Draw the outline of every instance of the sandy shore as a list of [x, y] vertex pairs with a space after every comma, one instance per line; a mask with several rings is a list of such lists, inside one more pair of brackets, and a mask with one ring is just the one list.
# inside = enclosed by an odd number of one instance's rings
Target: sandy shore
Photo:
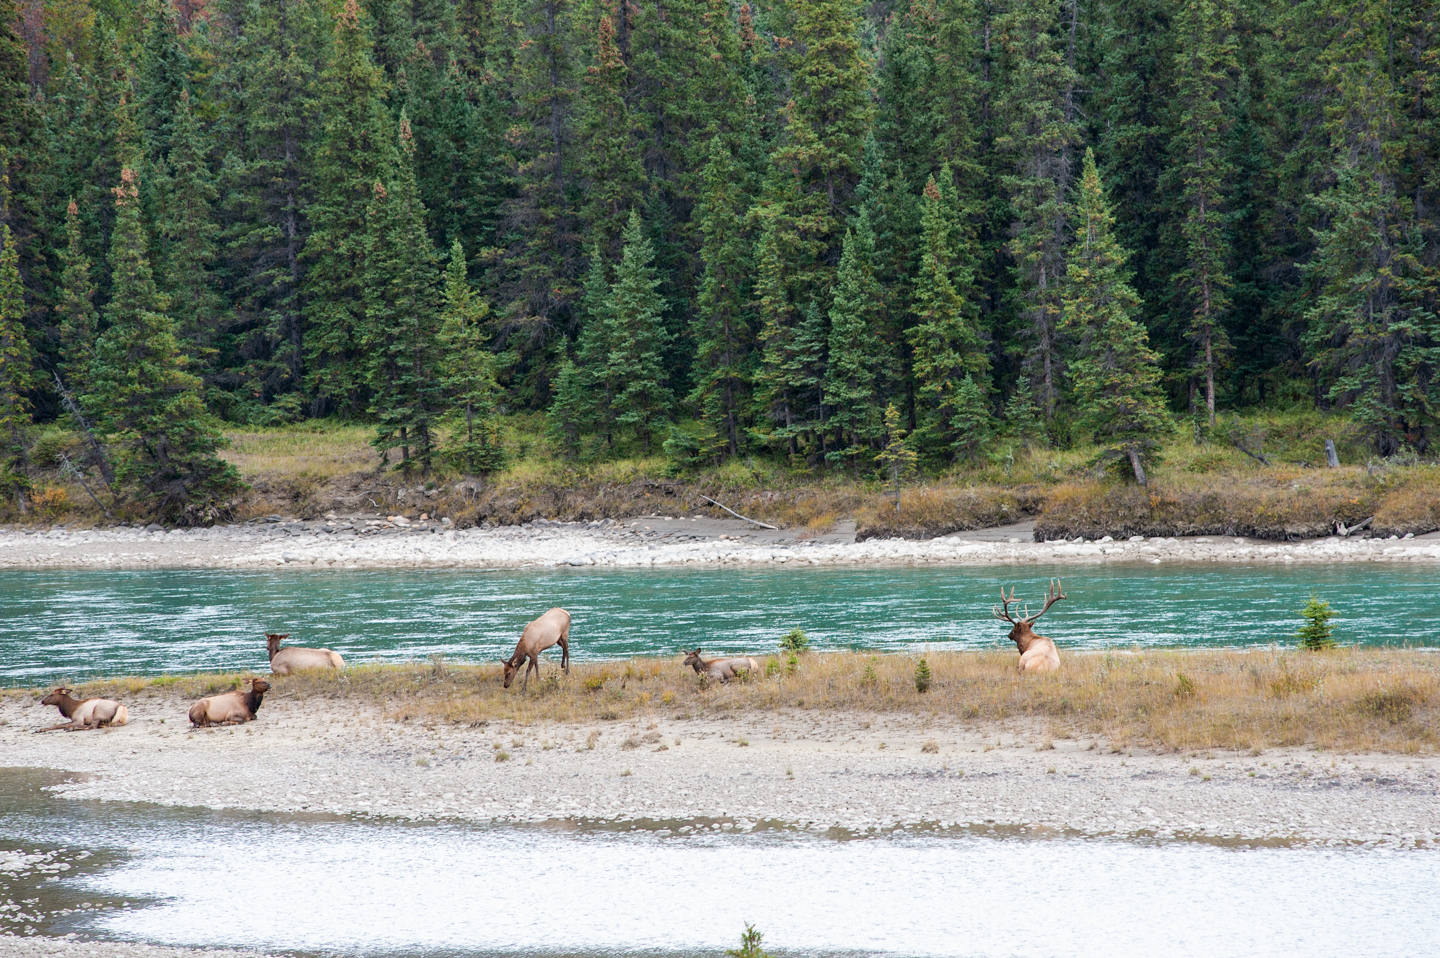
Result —
[[920, 541], [892, 539], [854, 542], [853, 523], [818, 537], [768, 531], [734, 520], [671, 516], [590, 523], [538, 523], [514, 528], [455, 530], [440, 522], [410, 522], [382, 517], [353, 517], [316, 521], [284, 520], [193, 530], [133, 529], [84, 530], [0, 528], [0, 569], [275, 568], [465, 568], [715, 566], [938, 564], [955, 566], [1034, 563], [1183, 562], [1246, 563], [1338, 562], [1435, 562], [1440, 559], [1440, 534], [1404, 539], [1325, 539], [1286, 543], [1223, 537], [1031, 542], [1032, 523]]
[[51, 710], [13, 700], [0, 706], [0, 752], [6, 764], [91, 773], [59, 789], [68, 797], [183, 805], [506, 823], [557, 820], [644, 820], [675, 828], [712, 819], [742, 830], [766, 823], [817, 831], [912, 828], [1196, 840], [1432, 847], [1440, 836], [1440, 757], [1273, 750], [1261, 754], [1116, 752], [1096, 738], [1047, 741], [1026, 725], [989, 726], [909, 716], [797, 711], [741, 713], [732, 718], [680, 719], [665, 716], [583, 725], [491, 723], [477, 728], [394, 722], [351, 701], [356, 718], [342, 722], [328, 718], [323, 704], [268, 697], [258, 721], [236, 729], [190, 730], [181, 699], [149, 698], [128, 727], [103, 732], [31, 734]]
[[37, 937], [24, 937], [16, 935], [0, 935], [0, 958], [93, 958], [98, 955], [107, 958], [190, 958], [195, 955], [210, 958], [257, 958], [256, 953], [225, 950], [197, 949], [155, 946], [129, 942], [81, 940], [76, 938]]

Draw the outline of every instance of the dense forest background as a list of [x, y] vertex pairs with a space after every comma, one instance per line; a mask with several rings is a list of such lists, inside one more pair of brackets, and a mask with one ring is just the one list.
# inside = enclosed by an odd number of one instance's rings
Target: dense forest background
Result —
[[172, 510], [221, 498], [238, 477], [218, 455], [221, 423], [268, 424], [325, 416], [373, 423], [376, 449], [406, 467], [488, 471], [504, 461], [498, 419], [541, 410], [555, 445], [582, 459], [661, 451], [680, 467], [756, 455], [860, 473], [913, 456], [933, 469], [984, 456], [996, 436], [1035, 446], [1089, 443], [1142, 483], [1146, 461], [1176, 429], [1204, 435], [1228, 409], [1294, 404], [1344, 410], [1379, 456], [1434, 452], [1440, 356], [1440, 7], [1422, 0], [908, 0], [760, 0], [17, 0], [0, 0], [0, 430], [6, 481], [23, 500], [33, 422], [63, 421], [84, 437], [83, 453], [61, 463], [79, 481], [133, 491]]

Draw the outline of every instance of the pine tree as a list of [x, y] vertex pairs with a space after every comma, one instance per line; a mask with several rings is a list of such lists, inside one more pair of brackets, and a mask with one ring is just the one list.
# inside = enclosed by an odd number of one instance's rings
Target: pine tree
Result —
[[468, 279], [464, 249], [458, 237], [452, 242], [445, 280], [442, 319], [439, 335], [441, 378], [447, 402], [463, 416], [463, 432], [457, 432], [448, 443], [447, 456], [463, 472], [480, 475], [498, 468], [504, 464], [504, 451], [500, 441], [498, 423], [498, 386], [495, 379], [494, 358], [486, 346], [485, 324], [489, 314], [488, 305], [475, 292]]
[[1329, 623], [1335, 614], [1329, 603], [1312, 594], [1305, 607], [1299, 610], [1305, 622], [1296, 633], [1303, 648], [1316, 651], [1332, 648], [1336, 645], [1333, 637], [1334, 627]]
[[1175, 277], [1182, 288], [1189, 315], [1186, 333], [1196, 349], [1192, 367], [1203, 379], [1209, 424], [1215, 426], [1216, 374], [1229, 350], [1225, 324], [1231, 282], [1227, 269], [1229, 254], [1225, 226], [1225, 197], [1231, 173], [1226, 152], [1230, 124], [1231, 74], [1239, 70], [1235, 59], [1234, 16], [1230, 0], [1183, 0], [1175, 24], [1178, 42], [1175, 67], [1175, 108], [1179, 114], [1171, 144], [1173, 183], [1167, 184], [1183, 207], [1179, 231], [1183, 245], [1182, 268]]
[[[0, 223], [0, 483], [14, 493], [20, 510], [26, 511], [24, 471], [27, 463], [27, 430], [31, 423], [31, 406], [27, 395], [34, 386], [34, 353], [24, 326], [26, 306], [19, 268], [19, 254], [10, 225]], [[8, 192], [0, 182], [0, 196], [8, 200]]]
[[826, 457], [835, 463], [853, 462], [878, 439], [883, 426], [876, 386], [876, 358], [882, 352], [875, 331], [883, 304], [883, 293], [873, 271], [874, 235], [863, 209], [854, 230], [846, 235], [829, 319], [828, 360], [822, 385], [824, 406], [828, 409], [828, 427], [837, 431], [839, 446]]
[[703, 459], [723, 452], [733, 457], [741, 451], [754, 373], [755, 334], [746, 308], [750, 298], [753, 244], [743, 218], [748, 202], [741, 169], [719, 133], [711, 139], [709, 158], [703, 173], [703, 187], [697, 216], [703, 240], [699, 256], [704, 265], [692, 336], [696, 344], [694, 372], [695, 385], [689, 397], [710, 435], [716, 437], [717, 447], [698, 450]]
[[415, 180], [413, 133], [404, 113], [399, 122], [399, 158], [389, 185], [373, 183], [363, 255], [365, 302], [365, 323], [361, 346], [370, 398], [369, 413], [376, 421], [376, 435], [371, 444], [385, 457], [390, 449], [401, 449], [400, 468], [409, 470], [416, 463], [428, 475], [435, 455], [435, 425], [443, 409], [443, 387], [438, 377], [436, 259], [424, 222], [425, 213]]
[[994, 420], [985, 392], [975, 381], [973, 375], [967, 372], [956, 387], [948, 408], [950, 415], [947, 424], [952, 436], [951, 451], [957, 459], [973, 462], [980, 459], [984, 448], [994, 432]]
[[1071, 370], [1076, 405], [1081, 425], [1091, 433], [1103, 460], [1127, 459], [1140, 486], [1146, 485], [1145, 460], [1152, 458], [1160, 438], [1169, 432], [1171, 424], [1159, 386], [1160, 372], [1144, 327], [1135, 319], [1141, 303], [1124, 275], [1126, 255], [1114, 236], [1113, 221], [1091, 150], [1086, 151], [1075, 217], [1079, 225], [1070, 261], [1064, 303], [1064, 328], [1078, 344]]
[[146, 22], [143, 43], [136, 79], [137, 105], [146, 146], [147, 166], [157, 172], [168, 162], [172, 139], [176, 135], [181, 96], [186, 92], [191, 64], [181, 43], [178, 12], [170, 0], [148, 0], [144, 3]]
[[54, 314], [58, 330], [59, 366], [66, 388], [81, 395], [88, 389], [86, 378], [89, 365], [93, 357], [98, 328], [91, 277], [91, 265], [82, 245], [79, 211], [74, 199], [68, 202], [66, 218], [66, 245], [58, 251], [61, 267], [60, 288]]
[[361, 412], [366, 402], [366, 358], [361, 338], [365, 327], [364, 250], [367, 215], [375, 184], [390, 170], [393, 138], [389, 118], [383, 105], [384, 75], [371, 59], [369, 42], [356, 0], [347, 0], [335, 22], [333, 50], [320, 76], [319, 112], [325, 119], [315, 162], [315, 198], [308, 211], [312, 229], [303, 253], [309, 267], [305, 277], [307, 336], [305, 344], [309, 383], [323, 409], [351, 415]]
[[1037, 444], [1043, 439], [1044, 430], [1028, 379], [1022, 376], [1017, 382], [1013, 392], [1005, 407], [1005, 430], [1008, 435], [1019, 440], [1027, 448]]
[[608, 370], [610, 347], [610, 287], [604, 258], [597, 243], [593, 246], [580, 304], [582, 318], [575, 359], [563, 361], [554, 383], [554, 399], [549, 410], [549, 423], [553, 434], [572, 453], [578, 451], [583, 435], [596, 434], [606, 448], [611, 447], [615, 439], [615, 414], [614, 403], [618, 389]]
[[159, 204], [164, 212], [158, 230], [162, 241], [163, 267], [161, 274], [181, 342], [202, 370], [213, 358], [223, 307], [212, 272], [216, 259], [216, 246], [219, 229], [212, 213], [218, 197], [205, 154], [203, 136], [194, 115], [189, 93], [182, 91], [173, 121], [166, 175], [162, 179], [163, 197]]
[[650, 450], [653, 436], [668, 420], [672, 397], [665, 384], [665, 375], [660, 360], [665, 341], [661, 299], [656, 292], [659, 282], [653, 266], [654, 250], [645, 235], [640, 215], [633, 210], [623, 235], [623, 255], [617, 267], [605, 320], [609, 348], [605, 364], [606, 376], [615, 386], [614, 406], [616, 426], [631, 428], [646, 453]]
[[186, 360], [177, 343], [172, 322], [153, 280], [139, 208], [138, 174], [124, 166], [115, 195], [116, 214], [110, 255], [113, 294], [106, 308], [107, 327], [98, 340], [88, 375], [90, 390], [81, 403], [119, 452], [114, 475], [147, 507], [164, 519], [189, 524], [212, 521], [224, 513], [224, 500], [240, 487], [235, 469], [217, 455], [225, 440], [202, 402], [199, 380], [185, 369]]
[[[923, 193], [923, 235], [920, 267], [913, 300], [914, 323], [907, 334], [912, 350], [912, 361], [917, 394], [917, 439], [927, 452], [949, 458], [954, 455], [957, 438], [953, 425], [959, 386], [967, 379], [983, 394], [988, 378], [988, 361], [972, 306], [963, 299], [954, 282], [955, 262], [952, 244], [953, 217], [934, 178], [929, 179]], [[960, 278], [968, 286], [969, 275]]]

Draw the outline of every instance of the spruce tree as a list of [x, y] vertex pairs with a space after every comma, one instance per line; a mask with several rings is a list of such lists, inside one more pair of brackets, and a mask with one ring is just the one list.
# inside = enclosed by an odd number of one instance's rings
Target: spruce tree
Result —
[[430, 472], [436, 450], [435, 424], [443, 409], [443, 386], [437, 374], [437, 262], [425, 225], [415, 177], [413, 134], [407, 117], [401, 113], [398, 158], [390, 184], [373, 183], [363, 254], [365, 302], [365, 324], [361, 341], [370, 400], [368, 411], [376, 423], [376, 435], [371, 444], [386, 458], [390, 449], [401, 449], [399, 468], [409, 470], [417, 462], [424, 474]]
[[59, 260], [61, 265], [60, 288], [54, 312], [58, 333], [59, 370], [66, 388], [76, 394], [84, 394], [88, 388], [86, 378], [99, 330], [94, 302], [94, 291], [91, 280], [91, 264], [82, 244], [79, 210], [73, 198], [67, 205], [66, 220], [66, 245], [59, 250]]
[[171, 0], [148, 0], [143, 5], [146, 21], [140, 60], [135, 80], [138, 110], [145, 142], [147, 165], [154, 171], [162, 170], [168, 162], [172, 139], [176, 135], [181, 95], [186, 92], [191, 64], [181, 42], [178, 12]]
[[592, 250], [580, 303], [581, 327], [574, 360], [563, 360], [554, 383], [554, 399], [549, 409], [549, 424], [553, 435], [572, 453], [579, 451], [582, 438], [594, 434], [608, 449], [615, 441], [615, 400], [618, 386], [609, 374], [608, 361], [610, 350], [610, 287], [604, 258], [597, 243]]
[[855, 462], [879, 438], [883, 425], [877, 390], [877, 358], [882, 350], [874, 331], [883, 307], [883, 293], [873, 273], [874, 233], [863, 210], [853, 231], [846, 234], [830, 315], [827, 365], [822, 385], [824, 406], [828, 409], [827, 426], [837, 432], [838, 445], [826, 458], [835, 463]]
[[1035, 386], [1037, 402], [1048, 425], [1053, 420], [1060, 400], [1063, 360], [1058, 335], [1066, 267], [1068, 193], [1071, 181], [1070, 156], [1078, 137], [1068, 98], [1076, 83], [1074, 71], [1052, 32], [1058, 7], [1052, 0], [1004, 0], [992, 28], [1000, 43], [999, 74], [993, 107], [996, 127], [995, 150], [1010, 166], [1001, 181], [1013, 215], [1008, 252], [1013, 264], [1014, 337], [1023, 343], [1022, 364]]
[[235, 413], [239, 418], [286, 419], [302, 411], [305, 355], [301, 292], [306, 264], [302, 261], [309, 230], [307, 209], [314, 183], [312, 162], [319, 130], [317, 71], [325, 60], [332, 24], [319, 0], [276, 0], [261, 4], [228, 0], [216, 7], [215, 54], [218, 66], [213, 86], [218, 119], [215, 128], [217, 151], [223, 158], [217, 183], [221, 201], [217, 211], [223, 232], [219, 268], [226, 291], [227, 321], [220, 345], [221, 386], [237, 397]]
[[1171, 183], [1167, 184], [1181, 205], [1180, 237], [1183, 247], [1182, 266], [1174, 278], [1184, 290], [1183, 300], [1188, 309], [1187, 334], [1195, 349], [1191, 368], [1202, 378], [1209, 424], [1215, 426], [1216, 374], [1229, 350], [1225, 323], [1231, 282], [1227, 269], [1229, 257], [1225, 224], [1225, 199], [1231, 176], [1227, 160], [1232, 74], [1239, 69], [1235, 59], [1234, 16], [1230, 0], [1183, 0], [1175, 24], [1177, 39], [1174, 109], [1179, 113], [1171, 143]]
[[585, 170], [589, 183], [585, 205], [585, 216], [590, 244], [598, 243], [606, 257], [614, 261], [620, 253], [621, 237], [631, 212], [642, 205], [645, 178], [637, 147], [637, 137], [627, 101], [629, 70], [617, 44], [615, 19], [622, 15], [623, 1], [618, 5], [605, 4], [600, 7], [593, 60], [585, 80], [580, 135], [585, 153]]
[[1071, 371], [1079, 420], [1100, 450], [1101, 460], [1127, 459], [1139, 485], [1147, 485], [1144, 463], [1154, 455], [1160, 440], [1172, 427], [1159, 385], [1160, 371], [1144, 327], [1136, 320], [1140, 304], [1125, 275], [1126, 255], [1114, 236], [1113, 221], [1091, 150], [1086, 151], [1075, 216], [1078, 227], [1070, 261], [1064, 301], [1064, 329], [1077, 343]]
[[908, 332], [917, 396], [917, 434], [913, 439], [929, 454], [948, 459], [955, 455], [958, 436], [953, 425], [959, 388], [966, 379], [983, 394], [988, 382], [988, 361], [973, 307], [963, 299], [953, 280], [955, 257], [952, 251], [952, 225], [954, 219], [934, 178], [929, 179], [923, 193], [923, 233], [920, 268], [916, 281], [913, 303], [914, 321]]
[[305, 344], [309, 384], [323, 410], [352, 416], [363, 411], [367, 399], [366, 374], [367, 359], [362, 341], [365, 326], [366, 292], [363, 284], [367, 213], [373, 197], [373, 187], [390, 170], [393, 138], [382, 98], [385, 90], [383, 73], [370, 58], [370, 43], [356, 0], [347, 0], [335, 21], [332, 52], [319, 78], [320, 92], [318, 110], [324, 121], [315, 162], [315, 198], [308, 211], [312, 229], [305, 246], [306, 339]]
[[1335, 162], [1335, 184], [1317, 198], [1327, 222], [1317, 233], [1318, 249], [1307, 270], [1319, 292], [1307, 314], [1306, 344], [1328, 387], [1328, 399], [1346, 407], [1381, 455], [1391, 455], [1408, 443], [1423, 449], [1440, 421], [1440, 319], [1436, 312], [1434, 263], [1427, 260], [1411, 197], [1399, 193], [1403, 148], [1400, 92], [1393, 87], [1389, 29], [1383, 7], [1366, 3], [1354, 10], [1355, 19], [1325, 54], [1326, 77], [1335, 94], [1326, 125]]
[[204, 405], [199, 379], [186, 370], [186, 360], [177, 343], [173, 324], [153, 280], [139, 208], [138, 173], [124, 166], [114, 197], [115, 221], [111, 245], [112, 295], [104, 313], [108, 326], [99, 338], [87, 377], [90, 389], [81, 403], [118, 451], [115, 475], [137, 500], [165, 520], [188, 524], [211, 522], [223, 514], [224, 500], [238, 490], [241, 481], [233, 467], [217, 455], [225, 440]]
[[212, 272], [216, 259], [216, 246], [219, 229], [213, 213], [217, 195], [205, 152], [203, 134], [194, 115], [189, 93], [182, 91], [173, 121], [166, 175], [161, 180], [164, 195], [159, 202], [163, 212], [159, 228], [163, 252], [162, 284], [170, 298], [171, 310], [183, 346], [197, 362], [197, 369], [207, 370], [214, 356], [223, 307]]
[[27, 430], [31, 423], [31, 406], [27, 395], [34, 386], [34, 352], [24, 326], [26, 306], [19, 268], [19, 253], [9, 223], [0, 223], [0, 484], [12, 491], [22, 513], [26, 510], [25, 493], [28, 485], [24, 476], [27, 457]]
[[750, 298], [753, 244], [743, 219], [747, 201], [741, 167], [719, 134], [711, 138], [709, 158], [703, 172], [703, 186], [697, 215], [703, 240], [700, 253], [703, 269], [692, 336], [696, 344], [694, 371], [695, 386], [688, 397], [716, 445], [698, 451], [704, 459], [720, 453], [736, 456], [742, 447], [754, 372], [755, 335], [747, 307]]
[[498, 386], [495, 379], [494, 360], [486, 345], [486, 323], [489, 313], [488, 305], [478, 296], [468, 280], [464, 249], [458, 237], [452, 242], [445, 281], [439, 338], [441, 379], [447, 403], [463, 417], [463, 428], [456, 431], [447, 445], [447, 458], [465, 473], [482, 474], [498, 469], [504, 463], [504, 451], [500, 441], [498, 422]]
[[623, 254], [617, 267], [604, 320], [607, 331], [608, 350], [605, 361], [606, 378], [615, 385], [614, 412], [617, 426], [632, 429], [644, 452], [650, 451], [653, 435], [668, 421], [672, 397], [665, 383], [665, 373], [660, 361], [665, 342], [663, 302], [656, 291], [659, 283], [653, 264], [654, 254], [638, 212], [632, 212], [623, 235]]

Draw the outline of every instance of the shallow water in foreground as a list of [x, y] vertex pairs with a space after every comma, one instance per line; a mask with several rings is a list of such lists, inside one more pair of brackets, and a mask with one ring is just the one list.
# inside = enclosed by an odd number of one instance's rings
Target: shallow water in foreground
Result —
[[224, 946], [331, 954], [540, 955], [578, 954], [715, 955], [736, 944], [746, 921], [757, 925], [776, 954], [880, 954], [966, 956], [1260, 955], [1357, 956], [1431, 953], [1440, 925], [1431, 901], [1440, 881], [1440, 856], [1430, 852], [1299, 848], [1231, 849], [1184, 843], [1138, 844], [1115, 840], [898, 837], [848, 841], [793, 834], [699, 834], [665, 837], [653, 832], [581, 831], [567, 824], [527, 828], [390, 823], [62, 800], [39, 790], [54, 773], [0, 768], [0, 853], [19, 847], [72, 865], [53, 881], [39, 874], [0, 877], [0, 898], [26, 902], [42, 895], [51, 912], [95, 905], [37, 922], [43, 933], [132, 939], [166, 944]]
[[1004, 640], [1005, 628], [989, 615], [1001, 585], [1015, 585], [1037, 611], [1049, 576], [1062, 577], [1068, 598], [1048, 613], [1044, 630], [1068, 648], [1248, 646], [1293, 641], [1299, 609], [1313, 591], [1338, 611], [1337, 636], [1343, 643], [1440, 645], [1440, 596], [1433, 569], [1367, 564], [1298, 566], [1130, 565], [976, 568], [793, 568], [758, 570], [714, 569], [297, 572], [264, 573], [180, 570], [7, 572], [0, 575], [0, 683], [74, 682], [85, 676], [263, 668], [265, 631], [290, 632], [292, 643], [336, 648], [351, 662], [410, 660], [439, 652], [461, 660], [491, 660], [510, 653], [525, 622], [552, 606], [563, 605], [574, 615], [572, 655], [581, 660], [671, 653], [698, 645], [716, 653], [773, 651], [778, 635], [798, 625], [820, 649], [992, 648]]

